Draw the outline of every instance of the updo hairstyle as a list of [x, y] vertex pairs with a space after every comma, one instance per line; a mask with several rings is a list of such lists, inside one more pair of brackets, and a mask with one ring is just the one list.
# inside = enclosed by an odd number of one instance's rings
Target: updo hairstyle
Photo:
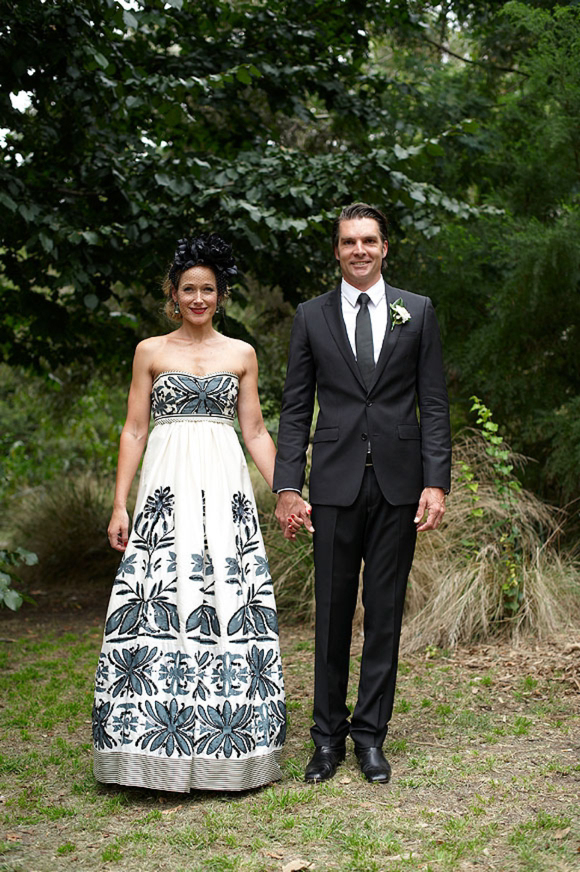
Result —
[[163, 283], [163, 292], [166, 298], [164, 309], [165, 314], [171, 321], [178, 322], [182, 320], [182, 315], [175, 312], [175, 305], [172, 294], [173, 288], [177, 291], [181, 275], [187, 270], [195, 266], [205, 266], [212, 269], [216, 278], [218, 305], [222, 304], [228, 295], [228, 290], [238, 271], [234, 260], [231, 246], [216, 234], [202, 234], [190, 239], [185, 237], [178, 240], [174, 257]]

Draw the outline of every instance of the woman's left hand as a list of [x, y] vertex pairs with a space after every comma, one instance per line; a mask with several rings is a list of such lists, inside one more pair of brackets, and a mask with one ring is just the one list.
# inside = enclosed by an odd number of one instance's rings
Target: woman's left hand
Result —
[[[296, 540], [296, 535], [305, 522], [297, 515], [293, 514], [287, 519], [287, 524], [284, 530], [284, 537], [290, 540]], [[311, 510], [311, 505], [306, 502], [307, 512], [310, 516]]]

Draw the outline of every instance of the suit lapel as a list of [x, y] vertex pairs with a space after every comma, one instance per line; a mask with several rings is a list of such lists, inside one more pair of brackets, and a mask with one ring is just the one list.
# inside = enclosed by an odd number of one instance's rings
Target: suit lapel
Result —
[[400, 334], [400, 330], [391, 330], [391, 312], [390, 305], [396, 301], [395, 290], [385, 282], [385, 288], [387, 312], [387, 321], [385, 335], [378, 360], [375, 369], [373, 379], [369, 388], [369, 394], [382, 374], [397, 344]]
[[322, 309], [332, 336], [349, 367], [363, 388], [366, 390], [365, 385], [360, 372], [347, 334], [341, 309], [341, 302], [340, 285], [330, 297], [328, 301]]

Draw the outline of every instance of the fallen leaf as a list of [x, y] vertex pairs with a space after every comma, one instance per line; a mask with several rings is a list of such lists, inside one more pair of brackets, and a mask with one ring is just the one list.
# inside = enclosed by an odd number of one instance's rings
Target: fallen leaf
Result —
[[567, 828], [559, 830], [554, 831], [553, 836], [556, 839], [564, 839], [570, 832], [571, 827], [567, 827]]
[[183, 808], [182, 804], [179, 805], [169, 809], [163, 810], [161, 812], [162, 815], [170, 815]]
[[312, 865], [308, 862], [300, 859], [296, 859], [291, 861], [282, 867], [282, 872], [301, 872], [301, 870], [305, 870], [309, 869]]
[[5, 840], [13, 842], [17, 842], [21, 841], [21, 835], [17, 833], [9, 832], [5, 834]]
[[345, 776], [339, 780], [339, 783], [342, 784], [347, 784], [351, 783], [351, 778], [347, 777], [349, 776]]
[[580, 644], [574, 643], [566, 648], [562, 653], [566, 655], [571, 653], [574, 651], [580, 651]]

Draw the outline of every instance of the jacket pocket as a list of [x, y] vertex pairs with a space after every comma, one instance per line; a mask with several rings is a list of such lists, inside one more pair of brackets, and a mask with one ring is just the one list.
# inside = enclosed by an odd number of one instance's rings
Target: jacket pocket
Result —
[[421, 434], [420, 429], [418, 425], [398, 425], [398, 432], [399, 438], [407, 440], [412, 439], [421, 440]]
[[333, 427], [329, 428], [323, 428], [316, 430], [313, 436], [313, 444], [318, 442], [333, 441], [338, 440], [339, 431], [339, 427]]

